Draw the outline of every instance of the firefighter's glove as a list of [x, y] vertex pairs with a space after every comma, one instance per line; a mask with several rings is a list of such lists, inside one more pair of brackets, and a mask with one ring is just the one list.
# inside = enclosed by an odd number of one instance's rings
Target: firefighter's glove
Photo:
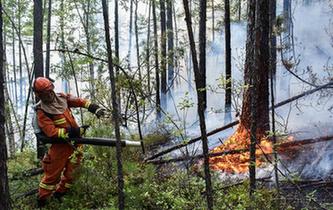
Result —
[[80, 128], [80, 134], [81, 136], [84, 135], [90, 126], [88, 125], [82, 125]]
[[95, 115], [97, 116], [97, 118], [103, 117], [105, 114], [105, 109], [101, 108], [100, 108], [96, 111]]
[[102, 115], [103, 117], [105, 113], [105, 109], [101, 108], [99, 105], [95, 104], [92, 103], [88, 108], [88, 111], [95, 114], [97, 117], [98, 118], [102, 117]]
[[83, 125], [83, 126], [75, 128], [76, 127], [71, 127], [66, 130], [68, 130], [68, 134], [69, 138], [78, 138], [85, 134], [86, 130], [90, 127], [87, 125]]

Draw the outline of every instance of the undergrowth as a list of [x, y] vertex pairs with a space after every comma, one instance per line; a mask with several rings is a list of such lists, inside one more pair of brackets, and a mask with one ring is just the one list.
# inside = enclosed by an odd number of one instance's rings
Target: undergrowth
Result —
[[[158, 210], [171, 209], [183, 210], [198, 209], [206, 209], [205, 190], [205, 183], [204, 179], [191, 171], [187, 171], [176, 165], [170, 165], [159, 167], [152, 165], [142, 163], [141, 148], [129, 148], [125, 147], [122, 154], [123, 160], [125, 201], [126, 209], [154, 209]], [[115, 148], [100, 147], [94, 146], [85, 146], [85, 154], [81, 166], [77, 171], [75, 175], [77, 179], [69, 193], [64, 197], [62, 202], [52, 198], [49, 201], [45, 209], [76, 209], [117, 209], [117, 168], [115, 154]], [[248, 195], [248, 183], [231, 187], [225, 187], [216, 174], [213, 174], [214, 194], [214, 209], [294, 209], [282, 200], [278, 200], [275, 191], [264, 188], [258, 189], [255, 195], [255, 200], [251, 200]], [[9, 161], [10, 190], [13, 205], [13, 209], [23, 209], [25, 210], [36, 209], [36, 202], [37, 194], [24, 197], [19, 197], [21, 194], [37, 188], [41, 176], [23, 178], [16, 180], [12, 179], [14, 174], [36, 167], [35, 158], [35, 153], [31, 151], [25, 151]], [[98, 133], [107, 136], [111, 132], [105, 131], [105, 127], [93, 128], [91, 135]], [[151, 142], [153, 143], [154, 136], [149, 136]], [[160, 142], [161, 136], [155, 138]]]

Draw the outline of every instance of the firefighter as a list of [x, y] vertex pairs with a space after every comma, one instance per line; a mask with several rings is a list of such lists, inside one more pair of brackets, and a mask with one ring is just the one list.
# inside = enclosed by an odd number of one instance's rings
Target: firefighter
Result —
[[[87, 128], [86, 126], [79, 127], [72, 114], [71, 109], [73, 107], [82, 107], [95, 114], [98, 118], [104, 115], [105, 110], [99, 106], [85, 99], [74, 97], [69, 94], [59, 93], [54, 93], [54, 85], [48, 78], [42, 77], [37, 77], [32, 85], [36, 96], [40, 101], [36, 108], [37, 114], [38, 125], [46, 137], [64, 139], [65, 142], [67, 138], [80, 137], [82, 136]], [[44, 156], [42, 160], [42, 165], [44, 173], [39, 185], [39, 192], [37, 202], [39, 207], [45, 206], [47, 199], [52, 195], [59, 200], [66, 193], [73, 183], [73, 170], [79, 166], [82, 155], [82, 145], [76, 146], [76, 147], [69, 143], [62, 144], [52, 144], [48, 151]]]

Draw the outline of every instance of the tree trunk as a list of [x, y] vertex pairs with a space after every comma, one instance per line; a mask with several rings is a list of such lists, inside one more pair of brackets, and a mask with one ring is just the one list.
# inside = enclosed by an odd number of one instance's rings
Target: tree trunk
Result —
[[137, 65], [138, 70], [137, 68], [137, 70], [140, 82], [141, 80], [142, 82], [142, 77], [140, 63], [140, 54], [139, 45], [138, 28], [138, 0], [134, 0], [135, 2], [135, 15], [134, 19], [135, 31], [135, 37], [136, 49]]
[[270, 72], [271, 70], [274, 76], [276, 72], [276, 55], [277, 57], [276, 48], [276, 36], [274, 30], [274, 28], [276, 24], [276, 2], [275, 0], [271, 0], [269, 6], [270, 6], [269, 10], [270, 10], [269, 22], [270, 26], [269, 31], [270, 41], [269, 45], [270, 43]]
[[147, 81], [147, 85], [148, 93], [151, 94], [150, 77], [151, 79], [150, 72], [150, 43], [151, 21], [151, 9], [152, 5], [151, 0], [149, 2], [148, 22], [147, 33], [147, 37], [146, 54], [146, 63]]
[[[22, 47], [20, 42], [19, 45], [19, 66], [20, 82], [19, 81], [20, 89], [20, 103], [23, 104], [23, 82], [22, 65]], [[18, 34], [17, 34], [20, 40], [21, 34], [21, 2], [22, 1], [18, 0]]]
[[[269, 24], [268, 9], [261, 1], [263, 0], [251, 0], [249, 3], [249, 13], [247, 34], [248, 34], [246, 46], [246, 56], [244, 78], [245, 85], [249, 85], [251, 77], [252, 71], [258, 71], [254, 73], [256, 77], [254, 82], [257, 99], [257, 105], [256, 109], [258, 114], [257, 118], [258, 124], [256, 133], [262, 135], [269, 130], [269, 90], [268, 86], [269, 50], [268, 40], [269, 30]], [[243, 98], [242, 111], [240, 119], [242, 125], [246, 128], [250, 128], [250, 88], [247, 88], [244, 93]], [[262, 9], [258, 11], [255, 7], [256, 1], [260, 1], [258, 3]], [[262, 20], [263, 16], [268, 20]], [[255, 55], [259, 57], [252, 58]], [[254, 28], [258, 28], [257, 32]], [[255, 54], [255, 49], [258, 52]], [[256, 65], [258, 69], [255, 69]]]
[[[9, 156], [11, 157], [12, 156], [15, 154], [15, 141], [14, 130], [11, 115], [11, 110], [10, 101], [11, 103], [10, 96], [8, 90], [7, 85], [4, 85], [5, 111], [6, 126], [8, 141]], [[8, 70], [7, 66], [6, 45], [4, 45], [3, 50], [3, 64], [4, 68], [3, 70], [4, 84], [6, 84], [8, 83], [8, 79], [6, 82], [7, 69]], [[3, 37], [4, 37], [3, 40], [6, 41], [6, 32], [5, 30]]]
[[155, 101], [156, 106], [157, 118], [160, 118], [161, 114], [160, 109], [161, 105], [160, 96], [160, 85], [159, 70], [158, 51], [158, 41], [157, 26], [157, 22], [156, 9], [155, 0], [152, 0], [152, 7], [153, 19], [154, 37], [154, 48], [155, 66], [155, 72], [156, 88], [155, 86], [156, 92], [156, 103]]
[[[178, 29], [176, 9], [175, 6], [172, 7], [174, 8], [173, 11], [174, 29], [175, 39], [175, 46], [177, 50], [179, 46]], [[181, 59], [177, 59], [181, 56], [178, 54], [177, 53], [175, 57], [174, 55], [175, 61], [176, 62], [174, 62], [176, 74], [179, 74], [179, 70]], [[180, 82], [180, 77], [176, 77], [175, 82], [176, 80], [177, 84]], [[173, 2], [173, 5], [175, 5], [175, 2]]]
[[202, 101], [204, 109], [208, 108], [207, 107], [207, 100], [206, 81], [206, 11], [207, 5], [206, 7], [207, 2], [205, 1], [200, 1], [200, 11], [199, 30], [199, 51], [200, 49], [199, 55], [200, 61], [199, 65], [200, 65], [199, 69], [200, 73], [200, 77], [196, 78], [196, 80], [199, 79], [199, 80], [195, 82], [201, 82], [200, 86], [201, 90], [200, 91], [202, 94]]
[[50, 71], [50, 46], [51, 28], [51, 21], [52, 5], [52, 1], [50, 0], [48, 0], [48, 15], [47, 30], [47, 34], [46, 49], [46, 53], [45, 70], [45, 77], [49, 77]]
[[268, 84], [269, 62], [269, 2], [265, 0], [254, 0], [249, 3], [249, 18], [248, 35], [244, 81], [251, 86], [247, 89], [244, 94], [243, 104], [241, 118], [241, 123], [246, 129], [250, 128], [251, 135], [250, 158], [250, 194], [252, 194], [255, 188], [255, 151], [256, 141], [261, 139], [269, 129], [269, 91]]
[[205, 72], [205, 67], [206, 63], [205, 56], [205, 44], [206, 38], [205, 34], [206, 30], [205, 31], [206, 17], [206, 0], [200, 0], [200, 32], [199, 36], [200, 48], [200, 68], [202, 67], [204, 69], [199, 69], [199, 67], [197, 59], [197, 55], [195, 45], [193, 32], [192, 27], [192, 23], [190, 14], [189, 5], [187, 0], [183, 0], [183, 4], [185, 13], [185, 19], [189, 38], [192, 55], [193, 67], [194, 71], [198, 102], [198, 113], [199, 117], [201, 134], [202, 138], [202, 142], [204, 158], [204, 166], [206, 187], [207, 205], [208, 209], [213, 209], [212, 189], [211, 182], [211, 177], [209, 167], [209, 162], [207, 138], [205, 119], [205, 95], [203, 91], [201, 91], [205, 86], [203, 73]]
[[174, 45], [173, 20], [172, 16], [173, 12], [172, 13], [173, 8], [173, 4], [172, 0], [167, 0], [167, 30], [168, 48], [168, 86], [170, 89], [173, 85], [174, 73]]
[[[119, 51], [119, 23], [118, 0], [115, 0], [114, 16], [115, 20], [114, 19], [115, 35], [115, 55], [116, 63], [119, 64], [120, 64]], [[119, 107], [119, 113], [121, 113], [121, 96], [120, 91], [121, 90], [117, 91], [117, 96]], [[118, 64], [115, 68], [116, 78], [119, 74], [119, 69]]]
[[133, 10], [133, 1], [135, 0], [130, 0], [130, 13], [129, 28], [129, 42], [128, 53], [127, 57], [128, 61], [128, 68], [132, 67], [131, 66], [131, 59], [132, 37], [132, 30], [133, 26], [132, 28]]
[[124, 185], [122, 164], [121, 155], [121, 144], [119, 122], [119, 113], [117, 101], [117, 97], [115, 84], [115, 80], [112, 59], [112, 53], [110, 35], [109, 18], [107, 5], [106, 0], [102, 0], [103, 9], [103, 13], [105, 33], [106, 44], [108, 56], [108, 67], [110, 79], [111, 86], [112, 108], [112, 118], [114, 121], [116, 140], [116, 148], [118, 179], [118, 209], [123, 210], [125, 205], [124, 200]]
[[[65, 38], [65, 32], [64, 34], [65, 28], [65, 21], [64, 14], [63, 12], [60, 16], [59, 20], [60, 28], [60, 44], [62, 49], [66, 49]], [[60, 55], [62, 67], [64, 70], [67, 63], [66, 57], [64, 52]], [[64, 92], [68, 93], [70, 92], [67, 78], [63, 79], [62, 84], [64, 87]], [[61, 11], [63, 11], [65, 10], [64, 5], [64, 0], [60, 0], [60, 7]]]
[[[7, 170], [7, 150], [6, 146], [5, 125], [5, 115], [4, 117], [5, 110], [4, 101], [5, 103], [4, 92], [4, 70], [3, 59], [1, 59], [0, 62], [0, 72], [1, 70], [0, 77], [0, 199], [0, 209], [11, 210], [10, 199]], [[0, 58], [3, 58], [4, 53], [3, 50], [3, 33], [2, 26], [3, 28], [2, 9], [2, 1], [0, 0]]]
[[242, 5], [241, 7], [242, 1], [243, 0], [238, 0], [238, 21], [242, 20], [241, 19], [241, 11]]
[[[276, 0], [271, 0], [269, 6], [269, 20], [270, 28], [269, 26], [270, 46], [270, 58], [269, 62], [270, 80], [271, 103], [271, 107], [272, 107], [271, 113], [272, 117], [271, 118], [272, 122], [271, 123], [273, 136], [272, 134], [272, 141], [274, 145], [276, 143], [275, 124], [275, 110], [274, 106], [275, 102], [274, 93], [274, 86], [276, 70], [276, 37], [274, 32], [274, 28], [276, 24]], [[274, 172], [276, 187], [277, 191], [279, 191], [279, 186], [278, 169], [277, 164], [278, 160], [277, 153], [274, 147], [273, 146], [274, 166]]]
[[[13, 26], [12, 29], [12, 47], [13, 53], [12, 58], [13, 64], [13, 68], [14, 84], [14, 100], [17, 108], [17, 103], [18, 99], [17, 94], [17, 84], [16, 86], [17, 82], [16, 69], [16, 61], [15, 44], [15, 31]], [[13, 12], [14, 14], [12, 15], [16, 15], [15, 14], [14, 12], [14, 8], [13, 7]]]
[[[197, 91], [198, 99], [198, 111], [200, 124], [200, 128], [202, 136], [202, 143], [204, 158], [204, 166], [206, 187], [207, 205], [208, 209], [213, 209], [213, 200], [211, 178], [209, 166], [209, 158], [208, 154], [209, 152], [207, 135], [206, 131], [205, 116], [205, 110], [207, 107], [207, 103], [206, 80], [206, 40], [207, 36], [206, 35], [206, 28], [207, 4], [206, 0], [200, 0], [200, 9], [199, 32], [199, 51], [200, 49], [199, 55], [200, 59], [199, 64], [200, 67], [198, 72], [194, 71]], [[197, 56], [194, 53], [193, 56]]]
[[212, 40], [214, 43], [215, 39], [215, 10], [214, 5], [215, 7], [214, 2], [214, 0], [212, 0]]
[[[86, 37], [87, 50], [88, 54], [91, 54], [92, 52], [91, 47], [92, 49], [91, 39], [91, 35], [90, 31], [92, 26], [90, 26], [90, 19], [91, 13], [90, 15], [91, 7], [91, 1], [89, 0], [87, 4], [87, 9], [85, 15], [86, 27], [85, 31]], [[95, 101], [95, 84], [94, 86], [95, 78], [94, 65], [93, 61], [89, 61], [89, 65], [90, 83], [89, 81], [90, 87], [90, 95], [93, 101], [94, 99]]]
[[[44, 71], [43, 66], [43, 49], [42, 44], [43, 40], [42, 36], [43, 28], [43, 9], [42, 0], [34, 0], [34, 22], [33, 26], [34, 30], [33, 39], [33, 46], [34, 66], [34, 70], [35, 78], [44, 76], [43, 71]], [[43, 157], [45, 150], [45, 146], [43, 146], [38, 140], [37, 142], [37, 157], [41, 159]], [[24, 141], [24, 139], [21, 140]]]
[[167, 89], [166, 69], [166, 56], [167, 58], [166, 51], [166, 24], [165, 5], [165, 0], [160, 0], [160, 10], [161, 28], [161, 87], [162, 97], [162, 101], [165, 101], [165, 96]]
[[43, 29], [43, 9], [42, 0], [34, 0], [34, 22], [33, 26], [34, 30], [33, 41], [33, 48], [34, 64], [34, 68], [35, 78], [43, 76], [43, 49], [42, 45], [43, 39], [42, 35]]
[[226, 90], [225, 99], [225, 103], [226, 107], [231, 107], [231, 95], [232, 81], [231, 72], [232, 74], [231, 67], [231, 45], [230, 18], [230, 7], [229, 0], [225, 0], [225, 68], [226, 80], [226, 84], [225, 88]]

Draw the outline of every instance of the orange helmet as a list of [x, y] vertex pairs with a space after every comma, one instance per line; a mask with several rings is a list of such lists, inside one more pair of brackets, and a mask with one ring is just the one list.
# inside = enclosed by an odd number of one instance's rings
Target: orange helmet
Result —
[[43, 77], [39, 77], [35, 79], [33, 86], [33, 90], [36, 92], [40, 92], [49, 91], [54, 89], [54, 85], [53, 84], [48, 78]]

